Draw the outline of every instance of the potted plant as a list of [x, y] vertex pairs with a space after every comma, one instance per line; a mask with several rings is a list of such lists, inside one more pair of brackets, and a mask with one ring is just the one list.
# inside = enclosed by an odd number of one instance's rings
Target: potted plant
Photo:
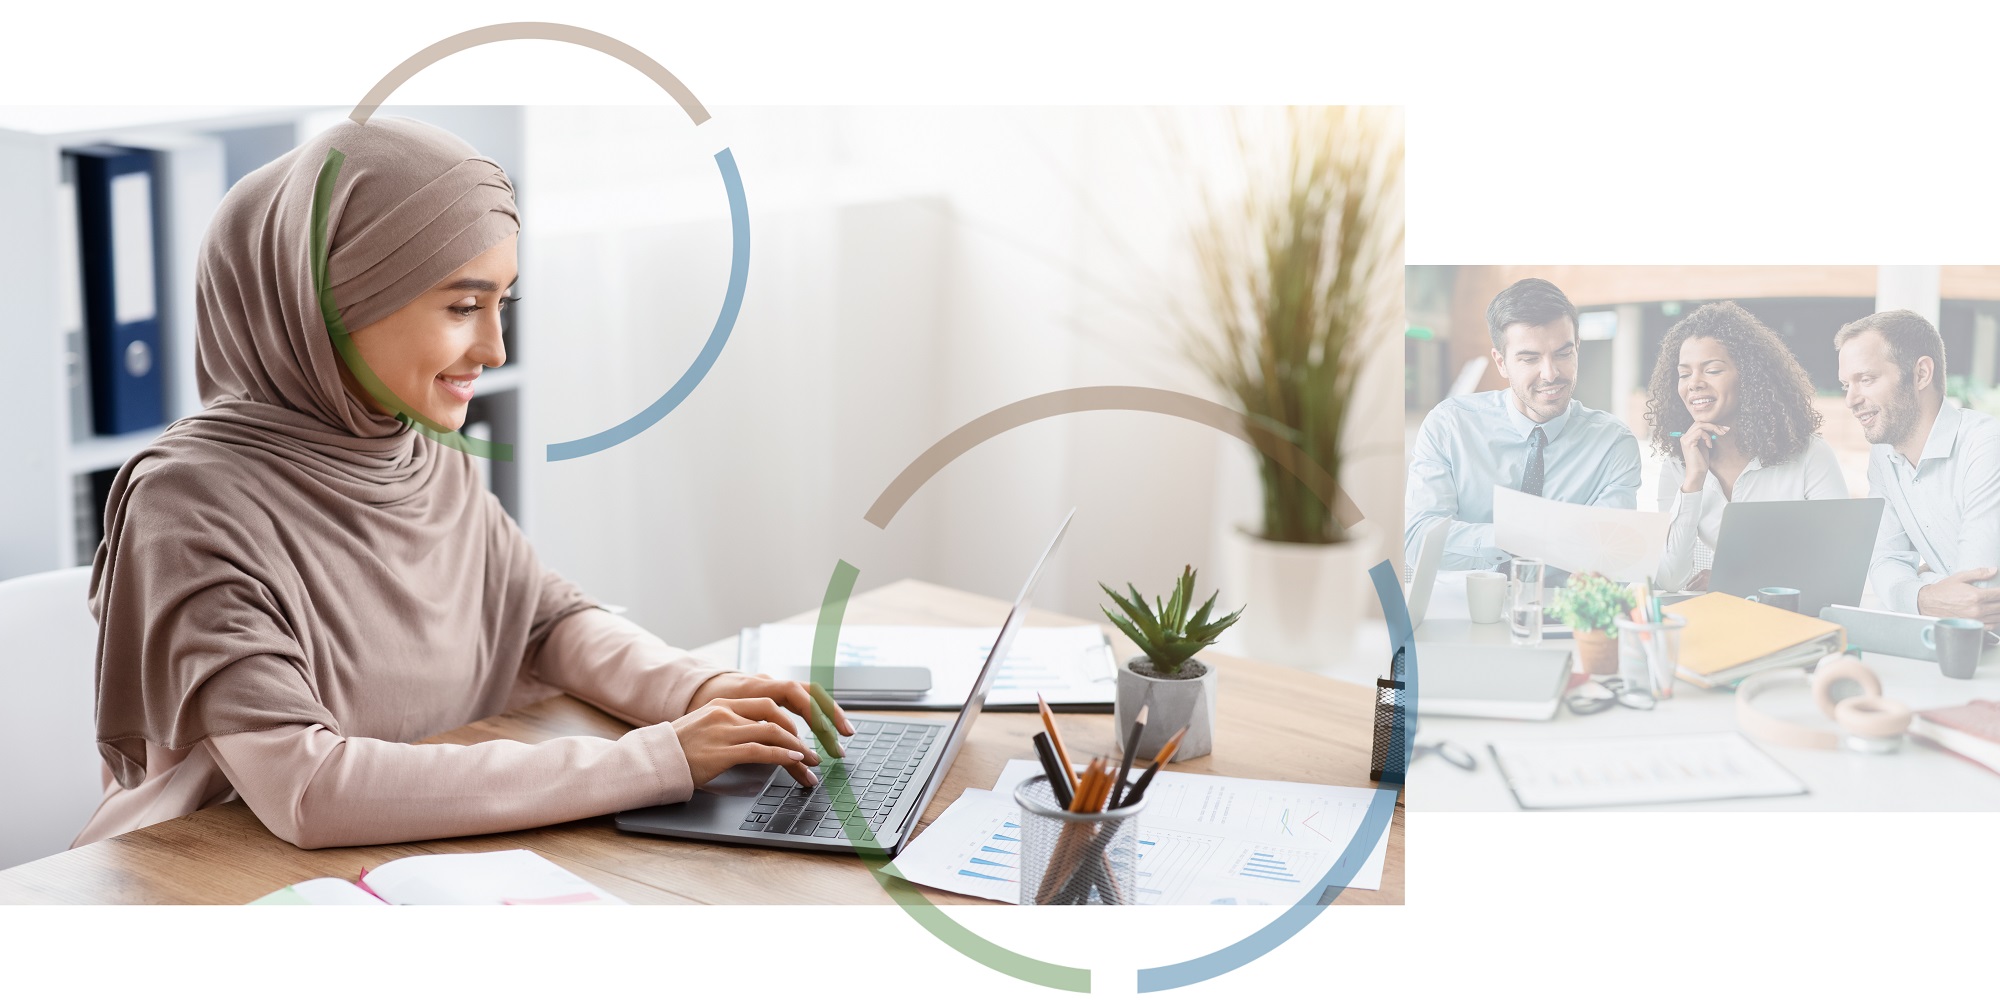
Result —
[[[1200, 296], [1180, 317], [1191, 359], [1244, 417], [1255, 438], [1293, 444], [1330, 476], [1338, 491], [1363, 368], [1402, 332], [1402, 136], [1399, 112], [1387, 108], [1319, 107], [1240, 115], [1235, 122], [1244, 175], [1203, 193], [1205, 216], [1192, 235]], [[1310, 668], [1325, 667], [1347, 649], [1369, 595], [1365, 569], [1379, 559], [1384, 535], [1352, 508], [1337, 515], [1261, 443], [1254, 454], [1262, 501], [1260, 522], [1239, 527], [1225, 536], [1229, 585], [1261, 611], [1241, 630], [1245, 649], [1256, 658]]]
[[1196, 573], [1188, 565], [1168, 598], [1149, 604], [1129, 582], [1129, 598], [1099, 583], [1123, 614], [1101, 608], [1113, 624], [1136, 644], [1140, 652], [1119, 669], [1115, 698], [1116, 732], [1122, 746], [1141, 707], [1150, 705], [1149, 719], [1135, 751], [1137, 759], [1149, 759], [1184, 725], [1188, 730], [1175, 754], [1175, 760], [1203, 757], [1212, 751], [1215, 710], [1215, 671], [1194, 657], [1240, 618], [1243, 608], [1211, 621], [1219, 590], [1189, 617]]
[[1630, 589], [1599, 574], [1586, 572], [1572, 575], [1557, 596], [1553, 609], [1558, 618], [1573, 630], [1577, 651], [1577, 673], [1614, 674], [1618, 668], [1617, 623], [1633, 609], [1636, 603]]

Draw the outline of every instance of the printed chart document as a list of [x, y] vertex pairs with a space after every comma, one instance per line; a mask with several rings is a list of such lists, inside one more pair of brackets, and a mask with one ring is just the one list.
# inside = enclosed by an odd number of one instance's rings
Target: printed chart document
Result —
[[280, 889], [256, 900], [252, 904], [380, 905], [465, 904], [538, 905], [557, 904], [623, 904], [621, 900], [531, 850], [519, 849], [495, 852], [424, 855], [396, 859], [364, 872], [354, 884], [335, 878], [314, 879]]
[[[1109, 706], [1117, 688], [1113, 651], [1101, 629], [1088, 625], [1068, 627], [1027, 627], [1019, 630], [996, 676], [986, 703], [988, 708], [1034, 706], [1038, 691], [1053, 706]], [[834, 661], [837, 666], [922, 666], [932, 669], [932, 689], [924, 699], [885, 706], [900, 709], [956, 709], [962, 706], [992, 645], [995, 628], [855, 625], [842, 627]], [[739, 638], [738, 669], [755, 674], [811, 664], [815, 625], [803, 623], [776, 623], [743, 630]]]
[[1804, 783], [1739, 732], [1703, 734], [1507, 741], [1488, 745], [1515, 798], [1524, 809], [1542, 809], [1653, 804], [1806, 794]]
[[1494, 545], [1521, 557], [1537, 559], [1573, 573], [1596, 572], [1621, 583], [1649, 579], [1657, 569], [1671, 520], [1671, 514], [1601, 507], [1550, 500], [1496, 485], [1494, 489]]
[[[1354, 834], [1375, 792], [1368, 789], [1161, 772], [1147, 789], [1138, 834], [1138, 901], [1142, 904], [1293, 904], [1313, 892]], [[993, 790], [969, 789], [885, 869], [907, 881], [1003, 902], [1018, 902], [1019, 809], [1011, 795], [1020, 782], [1042, 772], [1035, 761], [1011, 760]], [[1387, 830], [1348, 889], [1380, 889]]]

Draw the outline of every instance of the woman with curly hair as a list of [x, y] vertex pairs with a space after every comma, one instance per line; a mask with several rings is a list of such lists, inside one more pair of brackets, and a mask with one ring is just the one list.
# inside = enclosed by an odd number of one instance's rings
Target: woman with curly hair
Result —
[[1705, 589], [1725, 506], [1733, 500], [1762, 501], [1849, 497], [1834, 451], [1817, 433], [1822, 417], [1814, 407], [1812, 381], [1774, 332], [1732, 301], [1704, 305], [1668, 330], [1651, 378], [1647, 418], [1655, 450], [1667, 458], [1659, 480], [1659, 509], [1673, 515], [1655, 584], [1662, 589]]

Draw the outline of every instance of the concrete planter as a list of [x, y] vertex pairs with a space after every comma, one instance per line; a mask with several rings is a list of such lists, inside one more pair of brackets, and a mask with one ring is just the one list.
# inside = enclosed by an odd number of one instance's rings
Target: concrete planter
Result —
[[1140, 655], [1119, 667], [1114, 702], [1117, 734], [1121, 753], [1139, 708], [1150, 705], [1147, 725], [1138, 745], [1134, 760], [1149, 761], [1184, 724], [1189, 730], [1172, 760], [1188, 760], [1212, 753], [1215, 716], [1215, 669], [1194, 658], [1182, 665], [1183, 678], [1158, 678], [1133, 668], [1150, 669], [1150, 659]]

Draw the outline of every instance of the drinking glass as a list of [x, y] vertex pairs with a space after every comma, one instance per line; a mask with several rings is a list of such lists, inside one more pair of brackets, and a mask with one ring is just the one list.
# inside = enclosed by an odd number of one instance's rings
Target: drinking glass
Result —
[[1510, 589], [1509, 620], [1513, 641], [1517, 645], [1538, 646], [1542, 638], [1542, 590], [1545, 566], [1541, 560], [1516, 558], [1512, 563]]

